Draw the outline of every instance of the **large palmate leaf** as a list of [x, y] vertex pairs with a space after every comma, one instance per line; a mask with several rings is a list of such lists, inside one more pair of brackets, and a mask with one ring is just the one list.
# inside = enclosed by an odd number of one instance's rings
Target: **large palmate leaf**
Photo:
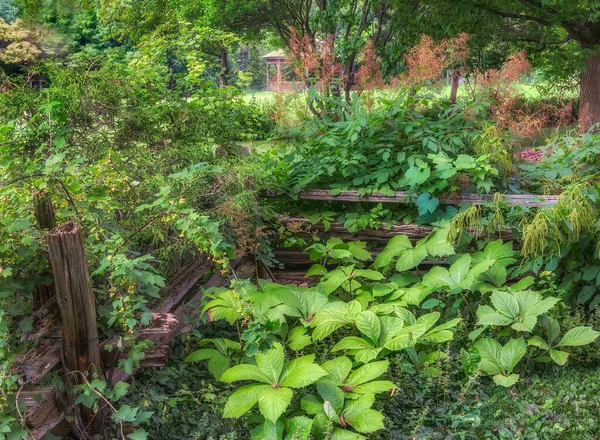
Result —
[[523, 338], [511, 339], [508, 343], [503, 346], [497, 341], [491, 338], [482, 338], [477, 341], [474, 346], [479, 352], [481, 359], [481, 368], [484, 373], [494, 375], [494, 382], [505, 387], [512, 386], [519, 378], [519, 374], [513, 374], [514, 368], [526, 353], [527, 346]]
[[479, 324], [485, 326], [499, 326], [510, 325], [514, 330], [521, 331], [531, 332], [537, 323], [538, 317], [554, 307], [561, 299], [552, 297], [543, 298], [538, 292], [530, 291], [520, 291], [515, 293], [511, 293], [504, 291], [493, 291], [490, 298], [494, 307], [486, 306], [480, 306], [477, 312], [479, 320]]
[[253, 380], [265, 383], [248, 385], [237, 390], [230, 396], [224, 410], [224, 417], [239, 417], [258, 403], [261, 414], [274, 424], [285, 411], [291, 401], [293, 394], [292, 388], [300, 388], [311, 384], [327, 374], [325, 370], [314, 363], [314, 355], [308, 355], [293, 360], [286, 363], [282, 344], [277, 343], [265, 353], [259, 353], [256, 357], [257, 365], [243, 364], [232, 367], [221, 376], [221, 382], [231, 382], [245, 380]]
[[439, 266], [432, 268], [428, 273], [423, 276], [423, 284], [433, 289], [447, 289], [454, 293], [464, 290], [475, 290], [480, 278], [481, 274], [490, 269], [494, 265], [495, 260], [484, 260], [472, 266], [472, 258], [468, 253], [459, 258], [451, 265], [449, 269]]

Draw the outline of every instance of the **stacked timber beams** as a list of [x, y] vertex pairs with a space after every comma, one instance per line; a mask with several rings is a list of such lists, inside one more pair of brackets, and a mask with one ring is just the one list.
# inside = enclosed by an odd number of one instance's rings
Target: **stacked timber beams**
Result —
[[[414, 204], [418, 194], [406, 192], [395, 192], [393, 196], [383, 194], [378, 192], [374, 192], [369, 195], [361, 195], [359, 191], [353, 190], [342, 191], [333, 196], [330, 190], [304, 190], [298, 194], [298, 199], [307, 200], [336, 201], [377, 203], [393, 203]], [[529, 208], [538, 208], [542, 207], [553, 206], [557, 204], [559, 196], [551, 195], [509, 194], [505, 194], [500, 202], [508, 206], [517, 206]], [[444, 205], [479, 204], [485, 204], [494, 202], [494, 194], [481, 195], [466, 193], [451, 193], [451, 194], [438, 197], [439, 203]], [[284, 194], [263, 194], [262, 196], [268, 198], [289, 198]]]

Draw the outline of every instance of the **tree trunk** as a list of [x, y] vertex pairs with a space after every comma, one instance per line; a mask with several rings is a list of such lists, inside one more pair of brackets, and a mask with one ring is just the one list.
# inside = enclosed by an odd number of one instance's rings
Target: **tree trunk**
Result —
[[[85, 252], [83, 237], [78, 225], [69, 221], [66, 225], [52, 230], [48, 236], [48, 246], [51, 263], [53, 269], [57, 300], [63, 325], [64, 343], [64, 366], [68, 372], [80, 372], [84, 374], [68, 375], [69, 379], [68, 383], [81, 384], [94, 379], [94, 373], [99, 372], [101, 364], [96, 317], [95, 305], [91, 282], [88, 262]], [[90, 408], [79, 408], [81, 416], [75, 418], [75, 427], [82, 433], [91, 434], [99, 429], [102, 417], [96, 416]]]
[[451, 80], [451, 87], [450, 100], [452, 104], [455, 104], [457, 99], [457, 94], [459, 86], [459, 75], [458, 71], [454, 71], [452, 75]]
[[[34, 212], [38, 225], [41, 230], [53, 230], [56, 226], [55, 213], [51, 199], [46, 195], [39, 193], [34, 193]], [[34, 310], [38, 310], [49, 300], [55, 295], [54, 285], [51, 281], [49, 285], [39, 285], [34, 293], [33, 302]]]
[[221, 65], [219, 82], [221, 87], [229, 85], [229, 81], [228, 79], [229, 75], [228, 56], [228, 52], [226, 48], [222, 46], [220, 57], [220, 67]]
[[594, 124], [600, 122], [600, 53], [589, 57], [587, 61], [587, 69], [582, 75], [580, 93], [580, 108], [579, 123], [582, 130], [586, 131]]

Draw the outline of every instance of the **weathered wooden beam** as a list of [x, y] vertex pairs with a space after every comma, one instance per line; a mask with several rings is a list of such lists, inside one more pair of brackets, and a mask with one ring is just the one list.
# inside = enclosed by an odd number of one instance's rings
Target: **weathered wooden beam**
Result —
[[[46, 193], [35, 192], [33, 196], [34, 204], [34, 214], [40, 230], [53, 230], [56, 226], [56, 221], [54, 207], [51, 199]], [[54, 283], [50, 282], [49, 284], [37, 286], [36, 290], [33, 295], [33, 306], [34, 310], [38, 310], [47, 302], [55, 296], [55, 290]]]
[[[25, 353], [16, 355], [16, 360], [13, 366], [16, 373], [21, 376], [22, 382], [31, 383], [37, 383], [43, 377], [57, 366], [60, 361], [60, 357], [62, 336], [62, 329], [59, 325], [55, 325], [40, 339], [37, 345]], [[153, 313], [153, 317], [147, 326], [140, 327], [140, 337], [155, 342], [162, 340], [164, 335], [172, 332], [172, 326], [178, 325], [177, 319], [175, 315], [171, 313]], [[116, 348], [117, 338], [115, 337], [103, 341], [100, 345], [103, 347], [110, 345]]]
[[[369, 195], [361, 196], [359, 191], [353, 190], [342, 191], [336, 195], [331, 195], [331, 190], [303, 190], [298, 196], [299, 199], [306, 200], [320, 200], [377, 203], [393, 203], [414, 204], [418, 194], [400, 191], [391, 196], [385, 195], [378, 192], [374, 192]], [[558, 196], [552, 195], [510, 194], [504, 194], [502, 203], [511, 206], [518, 206], [531, 208], [537, 207], [554, 206], [558, 201]], [[493, 202], [494, 198], [494, 194], [484, 194], [484, 195], [465, 193], [456, 193], [454, 194], [438, 196], [439, 203], [445, 205], [476, 204], [484, 204]], [[263, 194], [262, 197], [271, 198], [287, 198], [290, 196], [283, 194]]]
[[157, 312], [169, 312], [178, 304], [183, 300], [186, 295], [196, 284], [214, 265], [204, 257], [196, 257], [182, 267], [174, 276], [170, 278], [161, 295], [161, 302], [154, 310]]
[[[382, 243], [386, 243], [393, 237], [399, 235], [405, 235], [413, 242], [426, 237], [435, 229], [431, 226], [410, 224], [396, 224], [389, 226], [382, 222], [380, 229], [366, 229], [356, 232], [350, 232], [342, 224], [336, 223], [331, 223], [328, 228], [321, 222], [313, 224], [306, 218], [296, 217], [279, 216], [275, 218], [291, 232], [303, 238], [309, 238], [315, 235], [322, 239], [326, 239], [332, 237], [337, 237], [347, 241], [361, 241]], [[507, 231], [502, 234], [479, 234], [472, 229], [470, 232], [479, 237], [488, 237], [496, 239], [501, 238], [507, 241], [514, 240], [515, 238], [512, 232]]]

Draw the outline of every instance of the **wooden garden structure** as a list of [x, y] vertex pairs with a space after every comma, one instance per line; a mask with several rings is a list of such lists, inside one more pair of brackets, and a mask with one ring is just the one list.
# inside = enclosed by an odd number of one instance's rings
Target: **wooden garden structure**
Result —
[[[20, 377], [21, 386], [16, 398], [28, 408], [24, 416], [30, 439], [35, 440], [43, 438], [46, 432], [53, 430], [60, 435], [61, 428], [68, 428], [66, 416], [79, 412], [77, 419], [84, 422], [84, 428], [97, 428], [97, 416], [83, 408], [76, 408], [68, 394], [53, 387], [36, 385], [48, 374], [62, 367], [64, 377], [70, 377], [73, 385], [90, 378], [82, 374], [67, 374], [102, 366], [112, 384], [129, 379], [131, 375], [117, 367], [118, 359], [126, 354], [110, 348], [117, 346], [117, 337], [99, 341], [96, 326], [94, 300], [81, 232], [78, 225], [70, 222], [59, 227], [55, 227], [53, 215], [46, 215], [50, 220], [44, 224], [48, 234], [49, 254], [54, 277], [52, 292], [56, 295], [34, 311], [34, 327], [22, 340], [33, 344], [29, 351], [17, 355], [14, 370]], [[172, 276], [161, 294], [161, 299], [152, 309], [153, 317], [149, 324], [138, 331], [138, 336], [152, 341], [154, 346], [146, 352], [139, 367], [158, 367], [166, 364], [170, 344], [176, 336], [191, 329], [191, 323], [199, 314], [199, 306], [205, 289], [218, 286], [228, 286], [231, 279], [255, 276], [282, 284], [310, 285], [316, 282], [315, 278], [306, 277], [306, 269], [311, 263], [309, 256], [301, 249], [274, 249], [274, 256], [283, 265], [283, 269], [270, 269], [260, 265], [253, 255], [230, 262], [230, 275], [224, 275], [206, 258], [200, 255], [185, 262], [177, 273]], [[375, 243], [371, 251], [374, 256], [380, 251], [379, 247], [395, 235], [407, 235], [412, 242], [425, 237], [434, 229], [430, 226], [400, 224], [350, 233], [342, 224], [333, 223], [326, 229], [322, 223], [313, 224], [306, 219], [280, 216], [273, 220], [299, 236], [327, 238], [335, 236], [347, 240], [359, 240]], [[337, 200], [349, 202], [394, 203], [414, 204], [414, 195], [403, 192], [387, 195], [377, 193], [361, 196], [358, 191], [344, 191], [334, 194], [327, 190], [309, 190], [299, 193], [298, 198], [308, 200]], [[505, 195], [503, 203], [508, 206], [539, 207], [554, 206], [558, 201], [557, 196], [532, 195]], [[440, 197], [440, 204], [489, 204], [492, 200], [491, 196], [472, 194], [459, 194], [453, 197]], [[507, 233], [498, 238], [513, 240], [512, 234]], [[275, 241], [279, 237], [275, 227], [271, 232]], [[433, 264], [425, 260], [418, 269]], [[200, 286], [199, 281], [211, 275], [208, 280]], [[285, 195], [268, 195], [264, 197], [288, 197]], [[51, 212], [51, 203], [46, 206]]]
[[[271, 52], [263, 56], [266, 64], [266, 91], [283, 92], [289, 92], [301, 90], [305, 87], [304, 83], [301, 81], [290, 81], [287, 76], [286, 69], [290, 67], [292, 64], [284, 50], [280, 49]], [[273, 66], [275, 70], [274, 74], [270, 71]]]

